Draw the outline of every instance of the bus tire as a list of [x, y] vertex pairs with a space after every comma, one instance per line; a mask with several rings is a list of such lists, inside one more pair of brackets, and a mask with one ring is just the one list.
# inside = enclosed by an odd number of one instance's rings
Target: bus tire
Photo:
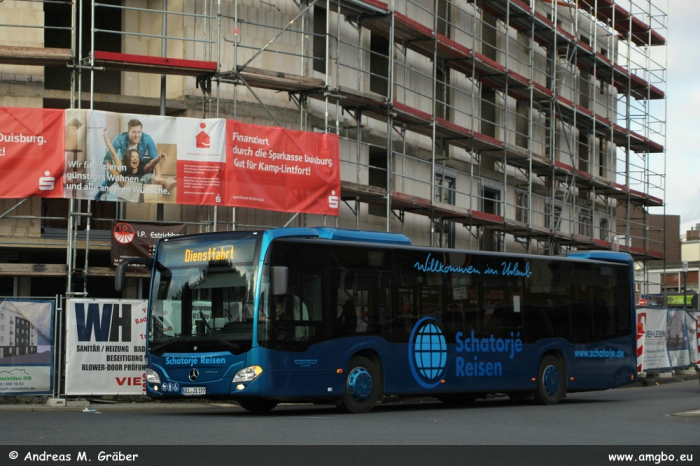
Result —
[[435, 396], [441, 402], [448, 405], [458, 407], [464, 407], [473, 405], [476, 401], [479, 395], [478, 393], [451, 393]]
[[252, 413], [257, 414], [265, 414], [269, 412], [277, 406], [278, 402], [270, 400], [262, 399], [242, 399], [237, 401], [244, 409]]
[[370, 359], [360, 356], [356, 356], [351, 359], [348, 369], [345, 386], [345, 391], [338, 405], [339, 409], [344, 412], [359, 414], [369, 412], [374, 406], [378, 400], [382, 391], [382, 386], [380, 373], [378, 368]]
[[537, 388], [534, 398], [536, 403], [546, 405], [555, 405], [563, 398], [566, 392], [566, 378], [565, 365], [561, 359], [551, 355], [545, 355], [540, 362], [537, 381]]

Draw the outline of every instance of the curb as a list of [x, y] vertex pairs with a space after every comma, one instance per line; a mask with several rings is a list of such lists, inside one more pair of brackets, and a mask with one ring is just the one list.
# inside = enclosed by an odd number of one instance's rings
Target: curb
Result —
[[677, 374], [670, 376], [663, 376], [663, 377], [653, 374], [646, 377], [639, 377], [637, 383], [634, 385], [642, 387], [649, 386], [662, 385], [672, 383], [683, 382], [700, 379], [699, 375], [700, 373], [696, 371], [695, 374]]
[[98, 414], [103, 412], [150, 411], [173, 411], [205, 409], [242, 409], [238, 404], [228, 403], [186, 402], [188, 403], [157, 403], [146, 401], [142, 402], [122, 403], [107, 404], [99, 403], [90, 403], [89, 407], [81, 406], [64, 406], [56, 407], [45, 404], [8, 404], [0, 405], [0, 412], [82, 412], [86, 414]]

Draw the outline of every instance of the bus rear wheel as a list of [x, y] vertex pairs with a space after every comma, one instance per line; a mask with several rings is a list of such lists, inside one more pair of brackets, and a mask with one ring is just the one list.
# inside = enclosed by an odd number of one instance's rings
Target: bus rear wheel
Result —
[[535, 393], [535, 401], [540, 404], [547, 405], [553, 405], [558, 403], [564, 396], [566, 392], [566, 377], [565, 366], [562, 360], [552, 355], [547, 355], [542, 358], [539, 366], [537, 382], [537, 389]]
[[339, 409], [344, 412], [360, 414], [369, 412], [374, 406], [378, 400], [382, 390], [380, 373], [377, 367], [370, 359], [360, 356], [356, 356], [351, 359], [348, 370], [345, 387], [345, 391], [338, 405]]
[[246, 399], [244, 400], [238, 400], [238, 402], [243, 408], [252, 413], [259, 414], [264, 414], [269, 412], [277, 406], [278, 402], [264, 399]]

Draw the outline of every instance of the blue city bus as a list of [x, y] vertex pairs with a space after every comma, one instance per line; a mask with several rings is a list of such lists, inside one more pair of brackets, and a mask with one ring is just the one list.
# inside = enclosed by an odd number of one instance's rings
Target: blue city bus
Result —
[[[634, 266], [629, 254], [603, 251], [574, 252], [560, 257], [458, 250], [413, 246], [405, 235], [319, 227], [207, 233], [160, 239], [153, 258], [134, 260], [152, 268], [148, 318], [146, 389], [148, 397], [163, 399], [191, 397], [232, 399], [251, 412], [266, 413], [281, 402], [328, 403], [352, 413], [366, 413], [385, 397], [432, 396], [448, 404], [465, 405], [492, 393], [508, 394], [513, 399], [533, 399], [540, 404], [556, 404], [570, 392], [608, 389], [634, 382], [637, 376], [634, 319]], [[114, 286], [120, 291], [128, 261], [118, 268]]]

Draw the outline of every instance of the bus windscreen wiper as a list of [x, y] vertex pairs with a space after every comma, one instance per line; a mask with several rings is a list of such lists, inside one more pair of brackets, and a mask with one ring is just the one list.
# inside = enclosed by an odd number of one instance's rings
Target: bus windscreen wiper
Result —
[[169, 336], [170, 340], [159, 344], [155, 346], [149, 347], [149, 351], [152, 352], [156, 352], [173, 344], [183, 342], [184, 340], [180, 338], [170, 337]]
[[207, 321], [206, 319], [202, 319], [202, 321], [206, 327], [209, 331], [211, 337], [220, 342], [221, 342], [230, 347], [235, 351], [238, 351], [240, 348], [240, 346], [236, 344], [226, 340], [214, 334], [214, 330], [213, 329]]

